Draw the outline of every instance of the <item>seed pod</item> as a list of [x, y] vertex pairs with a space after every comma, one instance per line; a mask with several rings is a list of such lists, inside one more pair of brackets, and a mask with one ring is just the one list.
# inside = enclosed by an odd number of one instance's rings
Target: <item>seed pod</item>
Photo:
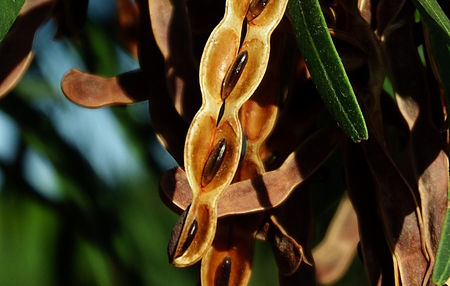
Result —
[[181, 253], [184, 253], [190, 245], [192, 242], [194, 238], [198, 228], [198, 225], [197, 220], [194, 219], [193, 223], [192, 223], [188, 233], [188, 236], [184, 243], [182, 248]]
[[246, 51], [241, 51], [236, 57], [233, 63], [230, 67], [227, 73], [224, 78], [222, 85], [221, 93], [221, 97], [223, 100], [227, 98], [231, 93], [240, 77], [248, 59], [248, 52]]
[[214, 283], [215, 286], [228, 286], [231, 272], [231, 258], [228, 256], [226, 256], [219, 267], [216, 272], [216, 275]]
[[216, 145], [213, 150], [210, 154], [207, 160], [203, 171], [201, 184], [203, 188], [204, 187], [207, 186], [212, 180], [218, 171], [224, 159], [227, 146], [227, 140], [223, 137]]
[[247, 15], [247, 20], [250, 21], [251, 21], [260, 15], [263, 10], [270, 0], [254, 0], [250, 3]]

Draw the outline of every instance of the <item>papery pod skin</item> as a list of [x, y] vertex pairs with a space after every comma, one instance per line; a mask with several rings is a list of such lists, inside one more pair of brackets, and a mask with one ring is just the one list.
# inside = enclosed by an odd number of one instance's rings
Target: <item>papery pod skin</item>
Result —
[[[165, 77], [160, 71], [164, 69], [165, 61], [157, 45], [155, 38], [149, 35], [149, 31], [152, 30], [149, 13], [145, 12], [141, 14], [139, 25], [139, 40], [138, 44], [139, 60], [142, 72], [146, 79], [152, 79], [145, 81], [149, 90], [154, 92], [149, 93], [149, 112], [151, 121], [158, 139], [161, 143], [171, 154], [180, 166], [183, 166], [183, 140], [187, 133], [188, 127], [186, 123], [175, 108], [171, 99], [168, 86], [164, 85]], [[137, 3], [140, 11], [149, 11], [149, 2], [145, 0], [139, 0]]]
[[93, 108], [116, 105], [124, 105], [147, 100], [149, 96], [149, 92], [145, 83], [144, 78], [140, 70], [125, 73], [112, 78], [105, 78], [87, 73], [81, 71], [77, 69], [72, 69], [64, 75], [61, 84], [62, 90], [68, 99], [84, 107]]
[[[203, 258], [201, 265], [201, 277], [202, 285], [225, 285], [247, 285], [252, 271], [254, 239], [265, 213], [261, 212], [255, 214], [235, 216], [224, 218], [218, 220], [217, 231], [212, 245]], [[265, 172], [265, 168], [260, 156], [261, 143], [264, 142], [274, 126], [278, 110], [277, 106], [281, 92], [278, 75], [280, 60], [284, 45], [283, 35], [278, 28], [274, 33], [271, 42], [272, 46], [271, 55], [266, 73], [259, 87], [251, 97], [242, 107], [240, 111], [240, 120], [246, 142], [245, 154], [235, 175], [234, 181], [251, 179]], [[220, 271], [220, 268], [230, 268], [230, 272]], [[225, 272], [230, 276], [221, 275]], [[222, 265], [226, 262], [226, 267]]]
[[179, 0], [170, 1], [166, 0], [148, 0], [151, 26], [155, 40], [165, 60], [165, 81], [174, 106], [180, 116], [189, 124], [200, 106], [201, 102], [198, 80], [198, 68], [194, 58], [193, 46], [189, 22], [187, 16], [186, 5], [185, 1]]
[[[246, 36], [240, 49], [248, 51], [248, 62], [239, 80], [226, 101], [225, 109], [222, 118], [218, 118], [223, 103], [220, 92], [223, 79], [239, 50], [241, 27], [249, 5], [249, 1], [227, 1], [225, 15], [223, 19], [212, 33], [205, 47], [200, 66], [200, 85], [203, 97], [202, 105], [192, 122], [187, 134], [184, 155], [184, 159], [187, 177], [193, 192], [193, 203], [186, 219], [188, 226], [196, 217], [199, 222], [199, 231], [206, 235], [194, 239], [196, 250], [192, 252], [189, 247], [183, 254], [178, 250], [173, 261], [176, 266], [183, 267], [191, 265], [199, 260], [213, 241], [217, 220], [217, 202], [224, 189], [230, 184], [238, 165], [241, 150], [242, 140], [238, 118], [238, 112], [243, 103], [247, 100], [256, 89], [262, 79], [267, 66], [270, 48], [269, 42], [271, 34], [283, 15], [288, 1], [270, 2], [259, 16], [248, 24]], [[226, 152], [223, 166], [216, 177], [205, 187], [201, 187], [201, 174], [210, 151], [222, 138], [226, 138], [229, 148]], [[184, 228], [179, 241], [184, 241], [187, 234]], [[205, 210], [202, 214], [194, 213], [200, 209]], [[207, 215], [208, 219], [200, 218], [200, 215]]]
[[313, 255], [315, 263], [317, 280], [321, 284], [329, 285], [337, 282], [347, 271], [355, 256], [359, 239], [357, 216], [347, 195], [343, 195], [338, 207], [329, 225], [324, 238], [313, 250]]

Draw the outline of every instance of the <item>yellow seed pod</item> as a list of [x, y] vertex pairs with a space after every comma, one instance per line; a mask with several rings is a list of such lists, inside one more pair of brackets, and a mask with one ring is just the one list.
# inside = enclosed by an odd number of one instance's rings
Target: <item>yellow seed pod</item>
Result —
[[[242, 131], [238, 114], [242, 106], [257, 89], [266, 71], [270, 52], [270, 37], [273, 31], [283, 17], [288, 0], [271, 1], [267, 3], [257, 17], [247, 22], [246, 34], [241, 46], [241, 29], [247, 18], [250, 0], [227, 0], [226, 5], [225, 16], [209, 37], [202, 56], [199, 73], [202, 96], [202, 106], [194, 118], [187, 133], [184, 154], [184, 159], [187, 178], [193, 193], [193, 200], [183, 225], [176, 249], [173, 255], [173, 264], [179, 267], [189, 266], [200, 260], [213, 241], [217, 223], [217, 202], [226, 187], [231, 183], [239, 164], [242, 146]], [[239, 75], [233, 78], [225, 96], [222, 91], [224, 83], [227, 84], [231, 81], [225, 79], [231, 68], [231, 74], [239, 68]], [[195, 233], [190, 232], [192, 225], [196, 222]], [[185, 241], [190, 242], [186, 247]]]

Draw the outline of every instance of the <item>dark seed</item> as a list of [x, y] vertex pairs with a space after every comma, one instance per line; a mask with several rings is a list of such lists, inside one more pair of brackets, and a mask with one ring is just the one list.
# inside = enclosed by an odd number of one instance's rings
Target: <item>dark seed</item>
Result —
[[247, 20], [250, 21], [251, 21], [260, 15], [270, 0], [254, 0], [250, 3], [247, 15]]
[[196, 220], [194, 219], [193, 223], [192, 223], [188, 233], [188, 235], [185, 241], [181, 250], [181, 253], [184, 253], [191, 244], [194, 238], [198, 228], [198, 224]]
[[275, 150], [274, 152], [270, 152], [263, 160], [264, 165], [267, 170], [272, 170], [273, 168], [274, 170], [273, 165], [277, 160], [279, 156], [277, 152]]
[[243, 51], [238, 54], [233, 63], [230, 67], [223, 81], [221, 92], [221, 97], [222, 99], [226, 99], [230, 94], [234, 88], [241, 75], [244, 68], [247, 62], [248, 58], [248, 53], [247, 51]]
[[197, 234], [198, 225], [197, 220], [194, 219], [194, 221], [191, 225], [191, 227], [189, 230], [188, 236], [184, 242], [183, 246], [181, 249], [181, 253], [184, 253], [188, 248], [191, 244], [194, 239], [196, 232]]
[[215, 280], [214, 286], [228, 286], [231, 272], [231, 258], [228, 256], [226, 256], [216, 271]]
[[175, 253], [181, 233], [189, 208], [189, 206], [181, 215], [179, 219], [175, 225], [172, 231], [170, 240], [169, 241], [168, 249], [169, 263], [172, 263], [174, 258]]
[[219, 169], [224, 159], [227, 146], [227, 142], [225, 138], [222, 138], [216, 145], [206, 161], [202, 176], [202, 180], [201, 184], [203, 188], [204, 187], [210, 183], [215, 176]]

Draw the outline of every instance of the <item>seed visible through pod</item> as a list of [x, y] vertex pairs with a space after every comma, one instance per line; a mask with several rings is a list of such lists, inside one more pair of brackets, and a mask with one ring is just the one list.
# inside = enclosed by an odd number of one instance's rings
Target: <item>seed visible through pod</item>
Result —
[[214, 286], [228, 286], [231, 272], [231, 258], [228, 256], [226, 256], [219, 267], [217, 269], [215, 275]]
[[248, 12], [247, 15], [247, 20], [250, 21], [251, 21], [260, 15], [270, 0], [252, 0], [249, 6]]
[[233, 63], [230, 67], [225, 76], [222, 84], [221, 95], [222, 100], [226, 99], [231, 93], [240, 77], [248, 59], [248, 52], [246, 51], [241, 51], [236, 57]]
[[198, 228], [198, 225], [197, 220], [194, 219], [194, 220], [190, 227], [187, 238], [186, 239], [181, 250], [181, 254], [183, 254], [191, 244], [194, 238]]
[[270, 170], [274, 169], [272, 165], [277, 161], [279, 156], [277, 152], [275, 151], [273, 151], [266, 155], [266, 156], [263, 160], [264, 165], [266, 169]]
[[224, 159], [225, 154], [227, 146], [227, 142], [225, 138], [222, 138], [216, 145], [213, 150], [210, 154], [205, 164], [202, 175], [201, 183], [202, 187], [204, 187], [208, 185], [212, 180], [215, 176], [219, 169]]
[[168, 248], [169, 263], [172, 263], [174, 258], [175, 253], [179, 240], [185, 220], [190, 206], [188, 206], [186, 210], [182, 213], [179, 219], [175, 225], [172, 231], [171, 236], [169, 243]]

